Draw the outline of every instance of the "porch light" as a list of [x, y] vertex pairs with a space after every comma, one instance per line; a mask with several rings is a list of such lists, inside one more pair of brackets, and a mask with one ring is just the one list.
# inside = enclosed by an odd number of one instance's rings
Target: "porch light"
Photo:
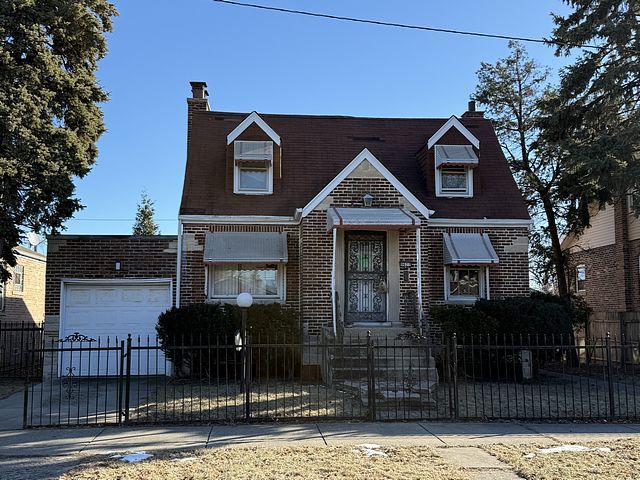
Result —
[[365, 207], [371, 207], [373, 202], [374, 198], [371, 194], [367, 193], [361, 198], [363, 199], [363, 203]]

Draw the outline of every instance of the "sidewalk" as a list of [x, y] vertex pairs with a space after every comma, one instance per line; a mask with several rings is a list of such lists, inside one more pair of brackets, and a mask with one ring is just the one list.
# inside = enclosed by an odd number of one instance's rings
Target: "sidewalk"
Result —
[[521, 444], [526, 443], [551, 444], [634, 437], [640, 437], [640, 424], [535, 424], [510, 422], [500, 423], [329, 423], [307, 424], [269, 424], [160, 427], [154, 426], [140, 427], [70, 428], [19, 430], [0, 430], [0, 463], [3, 457], [24, 457], [89, 455], [138, 450], [151, 451], [208, 448], [235, 445], [257, 445], [310, 444], [319, 446], [370, 443], [378, 443], [384, 445], [421, 445], [439, 447], [470, 447], [495, 443]]

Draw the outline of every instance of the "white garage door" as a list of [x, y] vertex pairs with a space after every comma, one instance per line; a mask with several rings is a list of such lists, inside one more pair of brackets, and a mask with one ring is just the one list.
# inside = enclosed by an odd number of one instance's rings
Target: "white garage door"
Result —
[[[156, 345], [156, 332], [155, 328], [159, 314], [171, 307], [172, 302], [170, 282], [162, 282], [144, 283], [133, 281], [101, 284], [89, 283], [65, 283], [60, 331], [60, 338], [64, 339], [76, 333], [96, 340], [100, 339], [100, 347], [117, 346], [121, 340], [126, 340], [128, 334], [132, 335], [134, 347], [138, 345], [138, 338], [144, 347], [148, 340], [151, 345]], [[89, 352], [65, 352], [61, 355], [60, 374], [67, 375], [70, 367], [74, 375], [82, 376], [91, 375], [119, 375], [119, 352], [114, 351], [96, 350]], [[134, 349], [132, 353], [131, 370], [132, 375], [161, 374], [170, 374], [170, 366], [167, 365], [160, 349], [142, 350]], [[98, 347], [97, 341], [90, 344], [84, 343], [82, 347]], [[81, 344], [65, 342], [61, 345], [77, 347]]]

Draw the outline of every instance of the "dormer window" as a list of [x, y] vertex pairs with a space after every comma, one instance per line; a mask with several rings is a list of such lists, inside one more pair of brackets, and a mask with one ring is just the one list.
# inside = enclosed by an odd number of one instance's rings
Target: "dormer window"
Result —
[[234, 193], [240, 194], [257, 195], [262, 195], [271, 194], [273, 190], [273, 141], [236, 141], [234, 143]]
[[478, 158], [472, 146], [468, 145], [435, 145], [435, 173], [436, 195], [446, 197], [473, 197], [473, 170], [478, 164]]

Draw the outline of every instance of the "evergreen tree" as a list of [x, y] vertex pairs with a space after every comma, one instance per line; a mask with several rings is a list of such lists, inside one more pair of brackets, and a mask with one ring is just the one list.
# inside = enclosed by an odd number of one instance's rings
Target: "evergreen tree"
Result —
[[548, 285], [555, 277], [560, 295], [568, 295], [568, 290], [564, 271], [566, 262], [561, 250], [560, 242], [563, 226], [562, 218], [565, 206], [558, 194], [559, 186], [563, 179], [565, 158], [560, 152], [542, 141], [539, 124], [543, 111], [543, 102], [554, 94], [548, 83], [549, 71], [532, 60], [520, 43], [511, 41], [509, 45], [511, 52], [509, 56], [492, 64], [483, 62], [477, 73], [479, 81], [473, 97], [485, 106], [487, 115], [493, 121], [499, 140], [534, 221], [530, 251], [533, 274], [541, 285]]
[[158, 226], [154, 220], [154, 215], [155, 211], [153, 205], [153, 203], [147, 194], [143, 191], [141, 199], [141, 203], [138, 206], [135, 223], [133, 227], [132, 234], [137, 236], [154, 235], [159, 235], [160, 233]]
[[555, 53], [565, 55], [575, 50], [575, 45], [589, 45], [594, 48], [582, 48], [576, 61], [562, 72], [559, 95], [551, 100], [547, 107], [549, 114], [544, 123], [545, 137], [568, 155], [567, 174], [561, 188], [561, 194], [569, 203], [567, 218], [571, 231], [578, 232], [588, 226], [594, 205], [602, 208], [605, 204], [624, 200], [627, 193], [636, 193], [640, 191], [640, 75], [640, 2], [636, 0], [564, 0], [574, 10], [565, 17], [555, 16], [554, 41], [561, 44]]
[[111, 31], [115, 7], [105, 0], [1, 0], [0, 5], [0, 280], [8, 279], [9, 273], [4, 264], [14, 266], [16, 262], [13, 250], [29, 230], [55, 232], [82, 206], [74, 195], [73, 177], [83, 177], [89, 172], [97, 155], [96, 142], [104, 130], [102, 113], [98, 105], [107, 100], [107, 95], [97, 82], [95, 75], [97, 64], [108, 52], [104, 33]]

